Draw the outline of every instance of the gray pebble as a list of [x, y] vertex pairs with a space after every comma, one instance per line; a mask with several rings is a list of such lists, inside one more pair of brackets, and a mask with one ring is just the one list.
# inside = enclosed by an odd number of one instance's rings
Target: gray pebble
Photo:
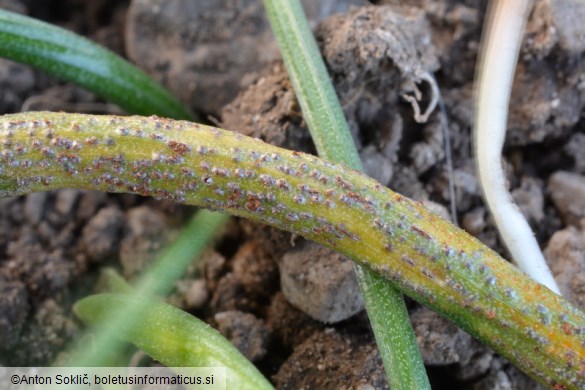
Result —
[[24, 213], [28, 221], [33, 224], [38, 224], [41, 220], [44, 214], [46, 203], [48, 196], [48, 192], [41, 192], [37, 193], [27, 194], [24, 207]]
[[82, 232], [82, 241], [90, 258], [95, 261], [101, 261], [105, 260], [109, 257], [116, 255], [121, 236], [121, 232], [124, 224], [124, 213], [116, 206], [110, 206], [102, 209], [92, 218], [84, 228]]
[[214, 318], [218, 325], [218, 330], [247, 358], [252, 361], [257, 361], [266, 355], [270, 333], [263, 321], [251, 314], [235, 310], [231, 310], [217, 313]]
[[378, 151], [374, 145], [367, 145], [360, 153], [360, 155], [365, 173], [379, 182], [384, 185], [388, 185], [393, 175], [393, 167], [391, 161]]
[[61, 215], [66, 216], [70, 215], [73, 212], [78, 199], [79, 199], [80, 191], [75, 189], [65, 189], [58, 191], [56, 195], [55, 208]]
[[411, 321], [415, 332], [417, 344], [419, 345], [424, 363], [431, 365], [446, 365], [467, 362], [472, 354], [472, 338], [468, 334], [429, 309], [423, 307], [416, 310], [410, 314]]
[[207, 301], [209, 297], [209, 293], [206, 287], [205, 279], [197, 279], [192, 283], [185, 296], [186, 305], [190, 309], [198, 309], [202, 307]]
[[580, 229], [570, 226], [562, 230], [556, 232], [551, 238], [544, 252], [544, 254], [562, 293], [565, 298], [574, 303], [585, 311], [585, 220], [582, 220]]
[[281, 285], [283, 293], [290, 303], [313, 318], [326, 323], [335, 323], [346, 319], [362, 310], [364, 305], [351, 261], [340, 254], [311, 242], [307, 242], [286, 253], [279, 264], [281, 276]]
[[0, 345], [5, 348], [12, 348], [17, 341], [28, 312], [28, 302], [27, 304], [28, 294], [23, 284], [19, 282], [6, 282], [0, 279]]
[[569, 172], [561, 171], [557, 171], [549, 178], [548, 185], [548, 190], [555, 206], [559, 212], [564, 223], [568, 225], [579, 226], [579, 220], [585, 217], [585, 176]]

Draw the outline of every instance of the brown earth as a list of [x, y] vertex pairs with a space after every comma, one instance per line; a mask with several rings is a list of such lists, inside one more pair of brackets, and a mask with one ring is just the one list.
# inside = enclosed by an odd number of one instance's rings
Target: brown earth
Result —
[[[418, 83], [425, 97], [431, 91], [419, 80], [420, 72], [433, 72], [440, 87], [450, 124], [458, 224], [505, 255], [492, 221], [481, 200], [471, 152], [472, 84], [486, 0], [382, 1], [345, 1], [306, 2], [312, 23], [368, 175], [448, 216], [449, 196], [443, 133], [437, 111], [423, 125], [414, 121], [412, 107], [400, 97]], [[170, 300], [220, 329], [279, 389], [387, 389], [382, 366], [350, 267], [342, 257], [279, 231], [240, 220], [232, 220], [224, 236], [179, 283]], [[130, 59], [166, 85], [195, 110], [213, 122], [287, 148], [315, 152], [265, 18], [260, 0], [227, 0], [207, 2], [148, 0], [119, 1], [109, 0], [0, 0], [0, 6], [54, 23], [83, 34]], [[84, 329], [70, 311], [77, 298], [95, 291], [98, 271], [107, 264], [119, 269], [133, 279], [173, 236], [194, 210], [185, 206], [127, 195], [117, 196], [69, 189], [0, 200], [0, 366], [50, 365]], [[514, 86], [506, 147], [504, 155], [511, 192], [532, 225], [565, 296], [585, 309], [585, 134], [581, 112], [585, 104], [583, 7], [569, 2], [538, 1], [529, 23]], [[434, 388], [495, 389], [533, 389], [538, 386], [489, 349], [427, 309], [408, 301], [413, 326]], [[31, 68], [0, 59], [0, 114], [40, 109], [116, 114], [121, 110], [70, 84], [59, 82]]]

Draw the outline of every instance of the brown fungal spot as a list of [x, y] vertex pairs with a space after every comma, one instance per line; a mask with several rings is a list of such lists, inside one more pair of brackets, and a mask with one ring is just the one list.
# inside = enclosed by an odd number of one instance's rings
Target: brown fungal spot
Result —
[[402, 255], [400, 259], [406, 263], [411, 266], [415, 266], [415, 262], [409, 257], [406, 255]]
[[278, 179], [276, 182], [277, 187], [285, 191], [289, 191], [290, 189], [290, 185], [286, 180], [282, 179]]
[[96, 145], [98, 143], [98, 139], [94, 136], [93, 136], [86, 138], [84, 142], [87, 145]]
[[261, 201], [259, 197], [253, 194], [249, 194], [247, 198], [246, 207], [249, 211], [256, 212], [261, 209]]
[[417, 234], [423, 238], [427, 240], [432, 240], [432, 237], [426, 232], [418, 227], [414, 225], [411, 225], [410, 229]]
[[167, 146], [168, 146], [177, 154], [181, 156], [185, 154], [186, 153], [191, 151], [191, 147], [188, 145], [184, 143], [173, 140], [171, 140], [167, 142]]
[[229, 175], [229, 171], [225, 169], [215, 167], [211, 169], [212, 174], [213, 174], [220, 177], [228, 177]]
[[426, 268], [422, 268], [421, 270], [422, 274], [429, 278], [430, 280], [434, 279], [434, 276], [431, 271]]
[[294, 197], [294, 201], [298, 204], [300, 204], [302, 205], [306, 203], [306, 198], [301, 195], [297, 195]]
[[563, 331], [566, 335], [572, 335], [573, 333], [573, 331], [571, 327], [568, 323], [563, 323], [561, 326], [561, 327]]
[[343, 180], [341, 176], [336, 176], [336, 181], [338, 185], [342, 188], [347, 190], [351, 190], [353, 189], [353, 185], [350, 183], [344, 180]]
[[268, 186], [273, 186], [275, 183], [275, 181], [270, 175], [262, 174], [258, 177], [258, 180], [265, 186], [270, 187]]

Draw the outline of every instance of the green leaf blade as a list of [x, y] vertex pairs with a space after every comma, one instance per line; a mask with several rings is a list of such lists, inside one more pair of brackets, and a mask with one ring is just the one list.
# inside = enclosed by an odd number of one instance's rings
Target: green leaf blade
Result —
[[130, 341], [150, 356], [169, 367], [227, 367], [227, 388], [250, 389], [274, 389], [263, 376], [234, 346], [212, 327], [185, 312], [170, 305], [126, 294], [98, 294], [80, 300], [74, 307], [75, 314], [88, 324], [105, 326], [104, 321], [109, 321], [112, 313], [123, 311], [128, 307], [139, 308], [129, 320], [118, 329], [119, 337]]
[[65, 30], [31, 18], [0, 9], [0, 56], [36, 67], [54, 76], [77, 84], [118, 105], [129, 112], [144, 115], [154, 114], [179, 119], [192, 119], [193, 115], [175, 98], [143, 72], [116, 55], [91, 41]]

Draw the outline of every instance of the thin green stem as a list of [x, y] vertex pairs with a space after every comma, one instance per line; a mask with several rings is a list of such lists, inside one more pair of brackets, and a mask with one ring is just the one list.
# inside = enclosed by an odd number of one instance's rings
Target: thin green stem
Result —
[[547, 385], [578, 389], [585, 380], [585, 314], [545, 287], [535, 282], [473, 237], [428, 211], [420, 204], [393, 192], [361, 173], [303, 153], [287, 151], [241, 135], [194, 123], [157, 118], [102, 116], [42, 112], [0, 116], [0, 196], [11, 196], [59, 188], [76, 188], [131, 193], [174, 200], [247, 218], [290, 231], [334, 249], [385, 277], [399, 290], [440, 313], [494, 349], [523, 371]]
[[252, 390], [273, 389], [271, 385], [249, 360], [245, 358], [233, 345], [214, 329], [207, 324], [188, 314], [170, 305], [153, 301], [148, 298], [125, 294], [98, 294], [80, 300], [74, 308], [75, 313], [84, 321], [92, 325], [109, 326], [113, 313], [123, 311], [130, 307], [139, 307], [145, 312], [140, 314], [134, 312], [131, 323], [121, 324], [119, 331], [124, 333], [127, 339], [151, 356], [169, 367], [227, 367], [227, 389], [248, 389]]
[[193, 116], [185, 106], [143, 72], [120, 57], [89, 40], [61, 28], [21, 15], [0, 9], [0, 56], [33, 66], [61, 79], [73, 82], [116, 104], [131, 113], [146, 115], [154, 114], [177, 119], [193, 119]]
[[[175, 281], [180, 278], [187, 268], [203, 251], [219, 229], [224, 226], [228, 218], [226, 215], [203, 210], [195, 215], [183, 229], [177, 238], [161, 255], [142, 277], [131, 291], [137, 297], [150, 297], [154, 300], [156, 295], [164, 295], [168, 294]], [[111, 356], [116, 355], [115, 351], [121, 351], [123, 345], [117, 340], [128, 340], [127, 335], [122, 330], [131, 328], [132, 323], [141, 322], [142, 316], [147, 314], [144, 307], [139, 305], [142, 301], [136, 300], [137, 306], [126, 306], [118, 312], [112, 312], [109, 321], [105, 321], [91, 339], [85, 342], [84, 346], [75, 348], [74, 354], [69, 358], [68, 363], [77, 366], [103, 366]]]
[[[264, 0], [271, 25], [278, 42], [283, 58], [305, 118], [320, 156], [330, 160], [344, 164], [354, 169], [362, 170], [361, 162], [334, 89], [300, 4], [298, 0], [281, 1], [273, 0]], [[371, 324], [387, 374], [391, 389], [431, 389], [404, 302], [399, 292], [377, 274], [356, 264], [355, 270]]]

